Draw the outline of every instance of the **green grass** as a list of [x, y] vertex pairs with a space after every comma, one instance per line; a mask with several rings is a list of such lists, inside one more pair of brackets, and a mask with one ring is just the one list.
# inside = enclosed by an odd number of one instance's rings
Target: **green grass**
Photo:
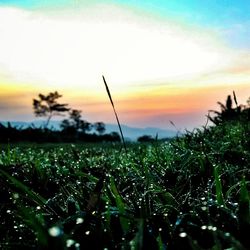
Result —
[[127, 145], [127, 152], [121, 150], [121, 146], [116, 144], [82, 145], [61, 144], [39, 145], [15, 145], [1, 146], [0, 165], [0, 208], [1, 212], [0, 223], [0, 249], [135, 249], [250, 249], [250, 244], [245, 232], [250, 232], [249, 192], [250, 180], [250, 145], [249, 126], [234, 122], [203, 130], [196, 130], [166, 143], [156, 142], [148, 144], [135, 144]]

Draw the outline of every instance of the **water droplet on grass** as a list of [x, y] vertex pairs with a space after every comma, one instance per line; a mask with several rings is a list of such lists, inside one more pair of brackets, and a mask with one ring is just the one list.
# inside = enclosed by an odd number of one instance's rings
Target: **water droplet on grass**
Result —
[[18, 199], [19, 198], [19, 194], [18, 193], [14, 193], [13, 196], [14, 199]]
[[76, 224], [80, 224], [84, 222], [85, 221], [81, 218], [77, 218], [76, 220]]
[[66, 241], [66, 245], [68, 248], [72, 246], [73, 244], [74, 246], [75, 241], [71, 239], [69, 239]]
[[183, 238], [187, 236], [187, 233], [185, 232], [183, 232], [178, 235]]
[[56, 226], [49, 228], [48, 233], [53, 237], [59, 237], [57, 236], [61, 235], [62, 232], [60, 228]]

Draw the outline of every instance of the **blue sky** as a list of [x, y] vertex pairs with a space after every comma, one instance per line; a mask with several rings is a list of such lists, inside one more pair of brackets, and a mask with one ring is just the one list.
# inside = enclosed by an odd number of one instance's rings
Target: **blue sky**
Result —
[[113, 2], [119, 2], [125, 5], [134, 7], [166, 17], [187, 22], [192, 25], [197, 25], [206, 28], [212, 28], [216, 30], [220, 30], [226, 34], [223, 34], [228, 41], [228, 43], [235, 47], [250, 47], [250, 0], [178, 0], [180, 1], [172, 0], [167, 1], [163, 0], [152, 1], [144, 0], [127, 0], [125, 1], [121, 0]]
[[169, 15], [187, 18], [189, 18], [189, 21], [197, 22], [201, 23], [205, 25], [214, 24], [219, 25], [221, 22], [222, 26], [224, 24], [248, 22], [250, 19], [250, 5], [249, 0], [219, 0], [178, 0], [180, 1], [172, 0], [156, 0], [152, 1], [144, 0], [118, 0], [114, 1], [110, 0], [99, 1], [95, 0], [88, 1], [84, 0], [0, 0], [0, 5], [12, 5], [21, 7], [25, 8], [50, 7], [68, 6], [77, 4], [104, 3], [123, 4], [128, 6], [132, 6], [137, 8], [141, 8], [147, 11], [154, 12], [164, 15]]
[[170, 19], [186, 22], [190, 25], [195, 25], [207, 28], [211, 28], [221, 32], [228, 44], [234, 47], [245, 48], [250, 48], [250, 4], [249, 0], [179, 0], [156, 0], [152, 1], [146, 0], [115, 0], [117, 1], [107, 0], [102, 1], [94, 0], [89, 1], [83, 0], [0, 0], [0, 5], [11, 6], [16, 6], [29, 9], [46, 8], [76, 7], [94, 4], [112, 4], [124, 6], [140, 10], [163, 17], [172, 18]]

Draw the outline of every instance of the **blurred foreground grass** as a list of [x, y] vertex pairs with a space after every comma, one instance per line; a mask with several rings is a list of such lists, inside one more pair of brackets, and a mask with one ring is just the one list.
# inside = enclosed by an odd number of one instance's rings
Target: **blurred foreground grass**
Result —
[[149, 144], [133, 144], [127, 147], [126, 154], [118, 144], [80, 145], [49, 145], [1, 145], [0, 166], [0, 249], [174, 249], [250, 249], [249, 237], [245, 235], [250, 231], [249, 192], [250, 180], [250, 124], [233, 121], [212, 127], [193, 131], [166, 143], [155, 141]]

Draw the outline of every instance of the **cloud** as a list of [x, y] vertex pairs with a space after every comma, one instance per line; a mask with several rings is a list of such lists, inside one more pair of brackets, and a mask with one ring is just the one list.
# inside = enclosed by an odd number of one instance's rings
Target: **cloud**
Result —
[[86, 91], [99, 91], [101, 82], [101, 75], [105, 73], [111, 84], [114, 83], [114, 90], [125, 91], [128, 83], [142, 82], [148, 80], [157, 80], [183, 78], [210, 71], [215, 67], [223, 67], [233, 58], [230, 53], [225, 54], [225, 49], [216, 38], [211, 38], [211, 34], [203, 32], [171, 21], [155, 20], [149, 16], [139, 16], [135, 13], [113, 6], [100, 6], [88, 7], [75, 12], [70, 11], [47, 12], [31, 11], [14, 8], [0, 8], [0, 31], [2, 35], [0, 42], [0, 64], [11, 74], [18, 80], [28, 80], [38, 84], [44, 84], [52, 88], [56, 88], [60, 86], [80, 88]]
[[[208, 109], [219, 100], [223, 100], [226, 91], [232, 91], [232, 88], [245, 97], [246, 87], [250, 80], [249, 74], [250, 58], [249, 53], [245, 50], [238, 51], [227, 47], [219, 34], [212, 30], [195, 27], [169, 19], [157, 18], [151, 15], [112, 5], [95, 5], [77, 9], [39, 10], [26, 10], [18, 8], [0, 7], [0, 83], [1, 89], [2, 107], [9, 107], [9, 111], [4, 113], [6, 119], [17, 117], [34, 117], [32, 113], [31, 100], [40, 92], [45, 94], [51, 91], [58, 90], [63, 96], [63, 102], [69, 103], [72, 107], [82, 109], [86, 119], [94, 120], [115, 121], [101, 77], [104, 74], [108, 83], [122, 121], [129, 124], [147, 122], [152, 125], [161, 124], [160, 120], [167, 115], [167, 121], [178, 116], [182, 117], [178, 121], [182, 122], [190, 117], [197, 117], [198, 112], [203, 119]], [[28, 105], [26, 109], [18, 110], [18, 102]], [[10, 100], [16, 100], [16, 105], [10, 105]], [[195, 116], [185, 115], [191, 110]], [[215, 88], [211, 92], [207, 87]], [[190, 122], [196, 121], [192, 118]]]

